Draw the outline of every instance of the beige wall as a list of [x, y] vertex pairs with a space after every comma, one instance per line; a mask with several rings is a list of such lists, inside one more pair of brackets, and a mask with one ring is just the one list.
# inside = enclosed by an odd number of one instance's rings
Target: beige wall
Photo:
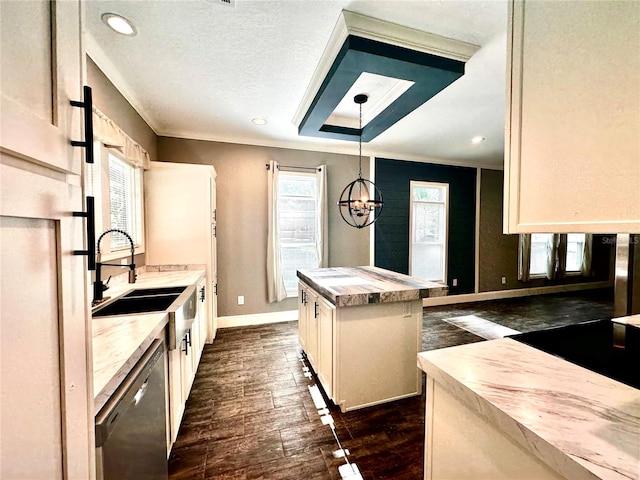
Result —
[[157, 136], [152, 129], [124, 97], [91, 59], [87, 56], [87, 84], [92, 87], [93, 102], [95, 106], [116, 123], [120, 128], [145, 149], [149, 153], [151, 160], [155, 160], [157, 156]]
[[[91, 59], [87, 56], [87, 83], [92, 89], [93, 104], [116, 123], [121, 129], [148, 151], [152, 161], [156, 159], [157, 151], [157, 137], [155, 133]], [[105, 266], [102, 272], [105, 279], [112, 275], [119, 275], [127, 272], [122, 268]], [[146, 264], [144, 253], [136, 256], [134, 260], [137, 268]], [[102, 232], [96, 232], [97, 236]]]
[[[517, 279], [518, 267], [518, 235], [506, 235], [502, 233], [503, 191], [503, 171], [481, 169], [479, 248], [480, 265], [479, 270], [479, 291], [483, 292], [510, 289], [539, 287], [562, 284], [581, 283], [588, 281], [599, 281], [612, 279], [611, 264], [614, 249], [605, 236], [594, 236], [592, 260], [593, 277], [589, 278], [578, 276], [569, 276], [563, 279], [553, 281], [539, 278], [533, 279], [527, 282], [522, 282]], [[506, 284], [502, 286], [501, 279], [506, 276]]]
[[[158, 161], [214, 165], [217, 173], [218, 316], [229, 316], [293, 310], [297, 308], [297, 299], [287, 299], [278, 303], [268, 304], [267, 299], [266, 268], [267, 223], [267, 174], [265, 164], [273, 159], [284, 165], [309, 166], [327, 164], [329, 217], [329, 266], [352, 266], [369, 264], [369, 229], [360, 230], [350, 227], [343, 222], [336, 207], [336, 202], [343, 188], [357, 176], [357, 156], [350, 156], [318, 152], [193, 140], [165, 137], [158, 137]], [[245, 305], [237, 306], [237, 298], [240, 294], [245, 297]], [[369, 159], [363, 157], [363, 170], [367, 171]]]

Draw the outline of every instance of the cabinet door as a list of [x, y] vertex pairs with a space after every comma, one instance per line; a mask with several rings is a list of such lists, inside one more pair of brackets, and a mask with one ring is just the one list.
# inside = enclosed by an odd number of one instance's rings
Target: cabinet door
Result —
[[511, 3], [508, 42], [508, 58], [509, 64], [505, 156], [505, 195], [504, 224], [506, 233], [533, 232], [574, 232], [615, 233], [640, 231], [640, 88], [640, 9], [637, 2], [582, 2], [521, 0]]
[[307, 334], [305, 342], [306, 348], [305, 352], [309, 361], [313, 368], [317, 374], [318, 368], [318, 326], [319, 306], [317, 294], [313, 290], [309, 289], [307, 291], [307, 306], [308, 310], [307, 321]]
[[206, 282], [206, 278], [203, 281], [199, 283], [197, 289], [198, 301], [198, 307], [197, 312], [199, 324], [199, 340], [196, 351], [198, 360], [199, 361], [207, 338], [209, 320], [208, 322], [207, 307], [207, 302], [211, 303], [209, 297], [211, 295], [211, 291], [207, 291]]
[[2, 91], [0, 97], [0, 146], [3, 151], [62, 172], [81, 174], [82, 149], [70, 147], [70, 140], [82, 140], [82, 110], [70, 105], [70, 100], [82, 100], [82, 72], [83, 52], [81, 48], [81, 9], [79, 1], [71, 0], [2, 2], [0, 20], [0, 43], [2, 47], [0, 66]]
[[182, 364], [181, 360], [182, 354], [181, 348], [182, 342], [176, 348], [168, 352], [169, 364], [169, 402], [170, 432], [171, 444], [175, 443], [179, 429], [184, 409], [185, 398], [183, 397], [184, 391], [182, 380]]
[[299, 292], [298, 299], [298, 324], [299, 342], [302, 350], [306, 352], [306, 344], [308, 324], [308, 316], [307, 289], [299, 282], [298, 291]]
[[82, 218], [72, 216], [72, 212], [84, 210], [80, 177], [83, 149], [71, 147], [70, 140], [82, 140], [81, 110], [70, 105], [70, 100], [82, 100], [81, 77], [82, 52], [80, 43], [81, 7], [78, 1], [1, 2], [0, 9], [0, 81], [2, 88], [0, 96], [0, 261], [2, 272], [0, 312], [0, 362], [2, 427], [0, 431], [0, 478], [95, 478], [93, 404], [90, 350], [91, 335], [87, 297], [86, 257], [73, 255], [73, 250], [85, 250], [83, 242], [84, 223]]
[[318, 358], [317, 375], [328, 397], [333, 398], [334, 391], [333, 386], [334, 374], [333, 376], [334, 360], [334, 330], [335, 308], [327, 302], [319, 298], [318, 301]]

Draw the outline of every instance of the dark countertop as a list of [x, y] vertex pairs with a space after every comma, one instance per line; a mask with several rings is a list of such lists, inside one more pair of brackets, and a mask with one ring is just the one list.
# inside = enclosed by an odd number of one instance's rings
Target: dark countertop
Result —
[[448, 292], [448, 287], [443, 284], [420, 280], [410, 276], [375, 267], [363, 266], [359, 267], [339, 267], [298, 270], [297, 277], [333, 304], [339, 307], [418, 300], [426, 297], [445, 296]]

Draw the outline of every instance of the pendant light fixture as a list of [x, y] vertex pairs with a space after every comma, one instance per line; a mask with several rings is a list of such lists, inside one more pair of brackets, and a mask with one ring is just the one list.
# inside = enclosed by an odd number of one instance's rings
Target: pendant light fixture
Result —
[[354, 102], [359, 104], [359, 174], [357, 179], [347, 185], [342, 192], [340, 199], [337, 203], [339, 207], [340, 213], [344, 221], [351, 226], [360, 229], [368, 226], [374, 223], [382, 212], [383, 202], [382, 194], [372, 181], [362, 178], [362, 169], [361, 165], [362, 157], [362, 104], [368, 101], [368, 96], [364, 94], [359, 94], [354, 97]]

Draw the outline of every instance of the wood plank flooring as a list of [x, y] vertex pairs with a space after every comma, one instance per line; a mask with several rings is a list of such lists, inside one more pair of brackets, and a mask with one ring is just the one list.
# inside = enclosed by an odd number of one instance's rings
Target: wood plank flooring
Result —
[[[169, 461], [170, 479], [299, 480], [339, 479], [338, 467], [346, 462], [333, 456], [338, 447], [330, 427], [322, 423], [308, 390], [316, 379], [304, 377], [297, 339], [297, 321], [251, 327], [222, 329], [213, 344], [206, 346], [187, 405], [181, 429]], [[350, 450], [349, 461], [356, 464], [365, 480], [389, 479], [404, 480], [420, 480], [423, 475], [424, 395], [343, 414], [335, 407], [330, 407], [336, 434], [345, 449]], [[550, 295], [524, 299], [514, 299], [426, 309], [423, 318], [423, 350], [484, 340], [479, 337], [446, 322], [446, 318], [472, 314], [523, 332], [554, 325], [560, 322], [573, 323], [612, 315], [613, 299], [611, 291], [564, 295]]]

